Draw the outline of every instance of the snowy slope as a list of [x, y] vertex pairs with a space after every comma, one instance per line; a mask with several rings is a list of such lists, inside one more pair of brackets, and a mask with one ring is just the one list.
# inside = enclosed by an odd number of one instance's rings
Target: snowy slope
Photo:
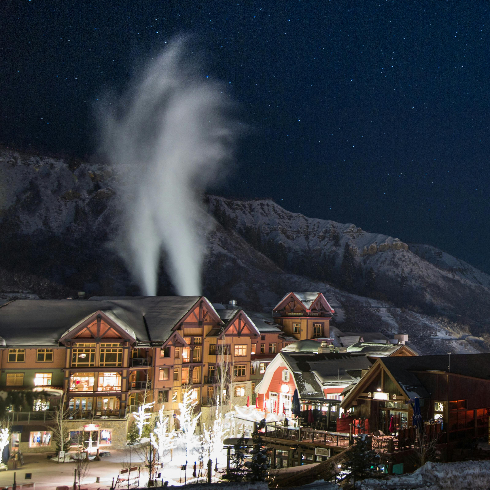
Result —
[[[389, 334], [408, 333], [413, 344], [420, 352], [470, 352], [487, 348], [479, 337], [486, 332], [490, 310], [490, 276], [439, 250], [423, 245], [409, 245], [387, 235], [366, 232], [353, 225], [311, 218], [289, 212], [270, 200], [238, 201], [208, 195], [206, 202], [214, 226], [207, 235], [208, 252], [205, 262], [203, 293], [213, 301], [221, 302], [236, 299], [243, 307], [268, 312], [287, 291], [322, 291], [336, 310], [333, 324], [346, 331], [383, 331]], [[117, 224], [115, 181], [110, 169], [100, 164], [0, 150], [0, 293], [23, 291], [45, 297], [64, 297], [83, 290], [89, 295], [130, 295], [139, 293], [123, 263], [110, 246]], [[170, 280], [162, 268], [158, 294], [174, 294]]]

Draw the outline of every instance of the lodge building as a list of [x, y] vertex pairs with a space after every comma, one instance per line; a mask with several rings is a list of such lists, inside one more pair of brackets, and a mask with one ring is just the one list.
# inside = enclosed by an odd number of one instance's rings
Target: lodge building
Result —
[[7, 301], [0, 305], [0, 390], [7, 394], [11, 392], [30, 392], [36, 394], [32, 405], [6, 414], [13, 425], [12, 440], [23, 450], [36, 451], [55, 450], [51, 436], [49, 412], [62, 403], [69, 411], [67, 423], [74, 441], [82, 433], [88, 440], [90, 448], [110, 447], [125, 447], [129, 413], [142, 403], [154, 402], [153, 411], [163, 409], [170, 419], [178, 411], [183, 392], [190, 390], [205, 423], [210, 418], [217, 399], [230, 408], [255, 402], [255, 386], [272, 360], [283, 347], [308, 335], [319, 338], [329, 334], [329, 323], [333, 311], [321, 293], [288, 293], [274, 309], [272, 319], [255, 322], [234, 303], [214, 306], [204, 297], [94, 297], [87, 300], [21, 300]]

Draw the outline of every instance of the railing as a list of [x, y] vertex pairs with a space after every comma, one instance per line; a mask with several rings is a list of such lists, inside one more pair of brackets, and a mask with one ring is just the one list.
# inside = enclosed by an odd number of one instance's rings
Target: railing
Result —
[[292, 441], [307, 443], [312, 443], [316, 445], [332, 446], [347, 447], [349, 444], [349, 435], [347, 434], [334, 433], [306, 428], [303, 427], [290, 429], [286, 427], [281, 427], [267, 424], [264, 436], [273, 438], [284, 439]]
[[147, 380], [149, 381], [132, 381], [131, 384], [131, 389], [134, 390], [138, 390], [151, 389], [151, 380]]
[[120, 409], [116, 409], [94, 410], [83, 410], [70, 409], [68, 412], [68, 418], [69, 420], [73, 419], [77, 420], [81, 419], [85, 419], [89, 420], [91, 419], [106, 418], [111, 418], [124, 419], [125, 415], [124, 410]]
[[151, 366], [151, 358], [131, 358], [131, 367], [147, 367]]
[[43, 411], [21, 412], [14, 412], [16, 411], [7, 413], [9, 421], [14, 422], [25, 422], [30, 423], [30, 421], [40, 421], [44, 422], [44, 423], [53, 419], [55, 412], [53, 411]]

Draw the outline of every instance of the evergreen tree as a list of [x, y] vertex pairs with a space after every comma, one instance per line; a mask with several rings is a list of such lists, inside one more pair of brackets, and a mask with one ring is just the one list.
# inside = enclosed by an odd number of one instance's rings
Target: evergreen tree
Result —
[[353, 480], [354, 485], [357, 480], [361, 480], [367, 478], [376, 476], [377, 472], [377, 465], [379, 461], [379, 456], [371, 447], [371, 442], [368, 436], [363, 434], [358, 437], [355, 443], [350, 450], [347, 458], [342, 465], [342, 469], [349, 471]]
[[263, 445], [261, 437], [259, 433], [255, 432], [253, 435], [253, 449], [251, 450], [252, 458], [251, 462], [244, 463], [251, 470], [249, 479], [253, 482], [258, 481], [265, 481], [265, 479], [269, 466], [267, 462], [267, 448]]
[[231, 481], [242, 481], [246, 478], [247, 472], [244, 461], [245, 457], [246, 448], [244, 435], [243, 434], [234, 446], [234, 453], [231, 458], [230, 465], [230, 470], [227, 475], [227, 479]]

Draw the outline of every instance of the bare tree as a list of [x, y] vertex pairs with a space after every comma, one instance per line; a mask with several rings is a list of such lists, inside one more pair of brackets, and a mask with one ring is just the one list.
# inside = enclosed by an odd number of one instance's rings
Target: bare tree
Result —
[[63, 401], [63, 397], [60, 405], [56, 407], [54, 411], [53, 418], [54, 423], [52, 427], [53, 434], [53, 438], [56, 443], [56, 447], [58, 454], [58, 461], [60, 458], [60, 453], [69, 450], [70, 446], [70, 432], [68, 427], [65, 422], [68, 418], [68, 409], [65, 409]]

